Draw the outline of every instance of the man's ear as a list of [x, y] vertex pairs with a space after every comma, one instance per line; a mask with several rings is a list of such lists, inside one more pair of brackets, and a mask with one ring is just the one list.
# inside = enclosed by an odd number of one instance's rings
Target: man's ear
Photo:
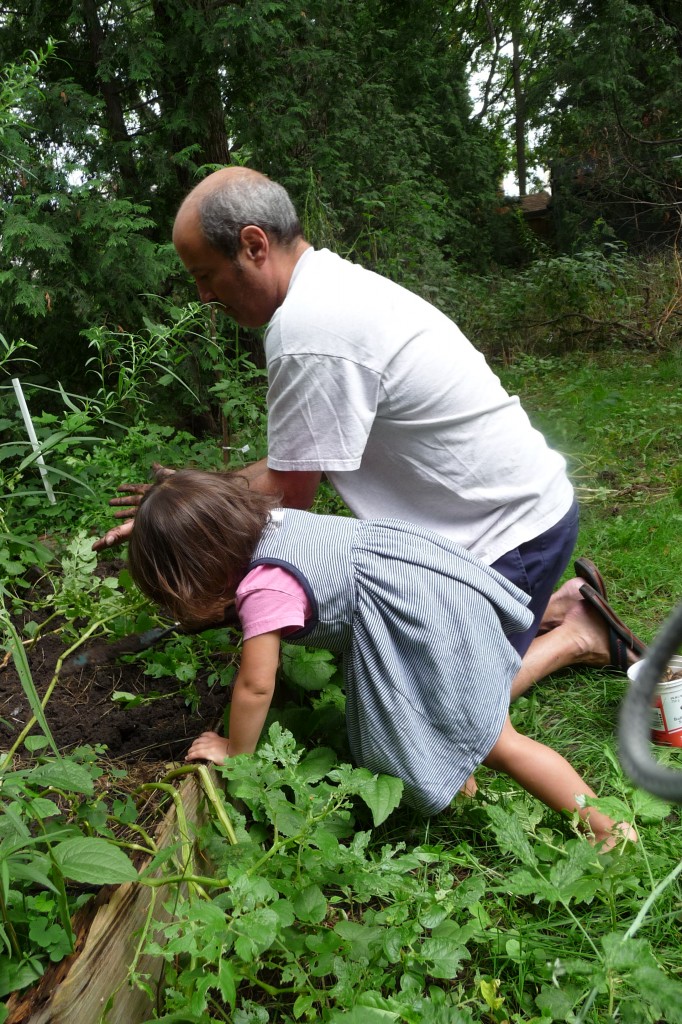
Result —
[[267, 234], [260, 227], [253, 225], [247, 225], [240, 230], [240, 254], [243, 258], [251, 261], [257, 265], [262, 265], [268, 257], [270, 245]]

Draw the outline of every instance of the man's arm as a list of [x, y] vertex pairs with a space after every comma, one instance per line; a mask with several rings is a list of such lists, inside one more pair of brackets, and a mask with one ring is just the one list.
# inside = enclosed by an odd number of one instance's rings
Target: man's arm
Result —
[[[278, 471], [269, 469], [267, 465], [268, 460], [264, 459], [234, 471], [248, 480], [250, 487], [261, 493], [273, 494], [280, 499], [284, 507], [306, 509], [311, 507], [321, 479], [321, 472]], [[122, 544], [127, 541], [133, 529], [135, 512], [150, 484], [123, 484], [116, 489], [121, 492], [126, 492], [126, 496], [111, 499], [109, 505], [126, 507], [114, 513], [115, 518], [125, 518], [124, 522], [114, 527], [92, 544], [93, 551], [99, 551]], [[154, 464], [157, 480], [161, 473], [173, 473], [173, 470]]]
[[273, 470], [268, 467], [266, 458], [234, 471], [247, 479], [251, 488], [261, 493], [271, 494], [280, 498], [283, 506], [288, 508], [307, 509], [311, 507], [321, 479], [321, 471], [285, 471]]

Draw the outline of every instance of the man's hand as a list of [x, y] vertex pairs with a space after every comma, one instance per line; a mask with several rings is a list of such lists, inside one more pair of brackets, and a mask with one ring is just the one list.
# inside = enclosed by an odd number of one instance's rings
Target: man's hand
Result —
[[[132, 532], [134, 524], [134, 518], [129, 518], [124, 522], [108, 531], [104, 536], [96, 540], [92, 546], [92, 550], [98, 552], [108, 548], [117, 546], [125, 542]], [[119, 513], [119, 515], [127, 513]]]
[[[135, 513], [144, 495], [150, 488], [152, 484], [122, 484], [117, 488], [117, 492], [126, 492], [126, 497], [114, 497], [108, 502], [112, 507], [125, 506], [119, 511], [114, 512], [114, 518], [126, 520], [108, 531], [105, 535], [94, 542], [91, 548], [95, 551], [99, 551], [122, 544], [128, 539], [133, 529]], [[174, 473], [176, 471], [157, 463], [152, 463], [152, 469], [157, 482]]]

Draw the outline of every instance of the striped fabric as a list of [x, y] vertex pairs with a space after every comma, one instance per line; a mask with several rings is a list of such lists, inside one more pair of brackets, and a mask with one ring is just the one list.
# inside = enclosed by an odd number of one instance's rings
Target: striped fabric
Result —
[[521, 662], [504, 634], [526, 628], [533, 617], [524, 606], [529, 599], [509, 581], [443, 536], [397, 520], [360, 520], [287, 510], [279, 521], [267, 526], [256, 548], [251, 566], [264, 563], [279, 564], [295, 573], [308, 592], [316, 615], [306, 628], [287, 637], [287, 642], [342, 652], [346, 686], [346, 718], [351, 750], [357, 763], [376, 773], [388, 773], [404, 780], [405, 800], [424, 814], [434, 814], [446, 807], [496, 742], [508, 713], [510, 686]]

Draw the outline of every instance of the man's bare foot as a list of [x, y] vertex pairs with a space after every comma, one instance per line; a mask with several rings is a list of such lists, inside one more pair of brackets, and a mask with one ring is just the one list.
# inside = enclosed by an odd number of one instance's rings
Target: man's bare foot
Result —
[[[571, 663], [599, 667], [610, 666], [612, 654], [610, 644], [608, 623], [591, 604], [578, 594], [578, 599], [571, 602], [567, 609], [562, 625], [556, 629], [561, 629], [565, 639], [570, 640], [574, 648], [575, 656]], [[627, 647], [627, 661], [629, 666], [640, 660], [640, 656]], [[578, 585], [582, 581], [577, 580]]]
[[582, 603], [583, 599], [580, 594], [580, 588], [585, 581], [577, 577], [573, 577], [567, 581], [556, 591], [552, 595], [540, 625], [540, 632], [546, 632], [557, 627], [562, 624], [569, 610], [578, 602]]

